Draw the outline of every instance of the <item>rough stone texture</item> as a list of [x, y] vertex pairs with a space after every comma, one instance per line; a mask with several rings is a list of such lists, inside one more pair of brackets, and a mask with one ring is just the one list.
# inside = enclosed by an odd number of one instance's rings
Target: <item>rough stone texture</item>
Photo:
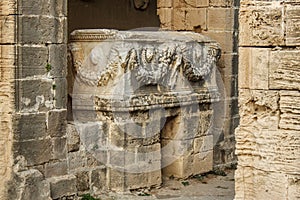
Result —
[[[180, 178], [185, 178], [212, 170], [213, 166], [213, 137], [210, 132], [212, 111], [211, 102], [218, 102], [217, 86], [215, 82], [215, 69], [219, 51], [217, 43], [202, 35], [193, 33], [161, 32], [132, 32], [101, 29], [102, 30], [81, 30], [71, 33], [71, 45], [72, 69], [77, 72], [72, 97], [74, 124], [69, 124], [67, 129], [69, 170], [77, 175], [77, 186], [82, 192], [91, 189], [97, 193], [105, 189], [122, 192], [134, 189], [158, 186], [162, 184], [162, 176], [174, 176]], [[90, 178], [87, 171], [90, 166], [103, 168], [107, 171], [93, 172], [90, 174], [100, 173], [100, 180], [106, 181], [99, 186], [93, 182], [99, 182], [98, 178]], [[90, 120], [82, 113], [82, 109], [96, 114], [95, 118]], [[109, 63], [97, 58], [104, 54], [108, 54]], [[202, 84], [205, 76], [211, 90], [207, 91], [206, 85]], [[93, 93], [94, 101], [89, 97]], [[95, 159], [88, 159], [89, 154]], [[166, 38], [173, 37], [171, 42]], [[187, 46], [187, 42], [194, 43]], [[172, 94], [176, 90], [176, 97]], [[102, 178], [103, 174], [106, 174], [106, 178]], [[102, 40], [108, 39], [109, 43]], [[105, 48], [109, 44], [111, 48]], [[186, 92], [191, 93], [187, 97]], [[150, 45], [147, 41], [152, 41]], [[87, 182], [92, 182], [91, 186]]]
[[[224, 133], [224, 137], [215, 136], [215, 140], [219, 142], [215, 145], [214, 154], [214, 165], [217, 167], [230, 166], [231, 163], [236, 162], [236, 158], [233, 153], [235, 144], [234, 135], [234, 129], [237, 125], [238, 119], [239, 119], [238, 110], [233, 107], [231, 102], [237, 102], [238, 93], [237, 90], [238, 58], [237, 45], [238, 41], [237, 37], [238, 33], [238, 21], [239, 1], [225, 0], [178, 0], [174, 1], [164, 0], [162, 1], [158, 1], [158, 8], [157, 12], [159, 16], [161, 24], [161, 28], [166, 30], [189, 31], [197, 32], [208, 36], [218, 42], [222, 48], [222, 53], [221, 58], [218, 63], [219, 69], [218, 75], [221, 83], [220, 85], [223, 89], [223, 96], [224, 102], [223, 106], [227, 108], [227, 113], [218, 121], [224, 125], [220, 125]], [[225, 157], [223, 152], [227, 152]]]
[[76, 194], [77, 189], [76, 188], [76, 177], [73, 175], [69, 175], [65, 176], [61, 176], [61, 177], [47, 179], [50, 183], [51, 198], [53, 199], [57, 199], [61, 197], [71, 196], [72, 195]]
[[12, 147], [12, 137], [13, 118], [12, 114], [14, 105], [14, 85], [15, 71], [14, 73], [15, 65], [15, 45], [14, 47], [15, 39], [15, 35], [16, 31], [14, 27], [15, 21], [15, 17], [13, 16], [16, 12], [15, 7], [16, 3], [15, 0], [6, 0], [0, 2], [0, 141], [1, 145], [0, 152], [0, 179], [1, 177], [0, 186], [0, 199], [7, 199], [8, 195], [8, 182], [12, 177], [12, 165], [13, 163], [11, 147]]
[[[1, 146], [0, 153], [1, 157], [0, 162], [1, 181], [0, 186], [0, 199], [51, 199], [49, 182], [44, 177], [67, 175], [66, 148], [66, 139], [60, 136], [65, 136], [66, 104], [66, 82], [66, 57], [67, 53], [66, 46], [66, 1], [49, 0], [45, 1], [23, 0], [19, 1], [11, 0], [5, 0], [0, 2], [0, 74], [0, 125], [1, 129], [0, 140]], [[56, 119], [48, 114], [65, 113], [55, 115]], [[55, 92], [56, 83], [59, 87]], [[49, 138], [50, 135], [57, 138]]]
[[[300, 67], [298, 42], [299, 34], [297, 27], [300, 8], [295, 1], [245, 1], [241, 2], [240, 24], [244, 28], [240, 30], [240, 54], [239, 85], [240, 90], [239, 100], [240, 124], [236, 131], [236, 153], [238, 157], [238, 167], [236, 173], [236, 194], [235, 199], [300, 199], [299, 192], [300, 149], [299, 98], [299, 71]], [[273, 47], [278, 45], [282, 47]]]

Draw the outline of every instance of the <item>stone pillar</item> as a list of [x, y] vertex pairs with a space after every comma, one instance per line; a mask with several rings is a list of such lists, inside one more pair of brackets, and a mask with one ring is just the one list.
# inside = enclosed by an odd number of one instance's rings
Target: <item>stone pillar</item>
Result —
[[220, 83], [220, 88], [222, 88], [222, 102], [226, 110], [226, 114], [219, 113], [219, 119], [215, 120], [221, 122], [216, 133], [221, 131], [221, 134], [215, 134], [214, 140], [217, 141], [214, 147], [214, 165], [220, 167], [230, 166], [237, 161], [234, 155], [235, 140], [234, 131], [239, 122], [239, 118], [237, 106], [238, 98], [237, 82], [238, 64], [238, 50], [237, 46], [238, 40], [238, 16], [239, 0], [158, 0], [158, 16], [159, 14], [162, 29], [181, 31], [191, 31], [203, 34], [215, 40], [221, 45], [222, 51], [222, 56], [218, 63], [220, 75], [218, 79]]
[[54, 186], [51, 181], [44, 178], [61, 175], [66, 175], [66, 170], [53, 170], [54, 166], [66, 166], [66, 139], [65, 135], [66, 113], [66, 96], [67, 36], [67, 13], [66, 0], [37, 1], [33, 0], [8, 0], [0, 2], [1, 56], [1, 77], [0, 81], [1, 93], [0, 97], [1, 103], [1, 159], [0, 163], [1, 175], [0, 187], [2, 192], [0, 199], [51, 199], [50, 188]]
[[12, 167], [13, 163], [12, 156], [12, 123], [12, 113], [14, 109], [14, 83], [15, 75], [14, 70], [16, 65], [15, 63], [16, 41], [15, 37], [16, 33], [15, 27], [16, 19], [14, 15], [16, 12], [16, 4], [15, 0], [9, 0], [5, 1], [1, 1], [0, 6], [0, 73], [0, 181], [0, 199], [7, 199], [7, 182], [11, 179]]
[[300, 68], [300, 33], [299, 29], [300, 19], [300, 10], [299, 1], [254, 1], [242, 0], [240, 9], [239, 86], [240, 125], [236, 130], [236, 153], [238, 157], [238, 168], [236, 172], [236, 194], [235, 199], [298, 199], [300, 195], [300, 111], [300, 76], [299, 72]]

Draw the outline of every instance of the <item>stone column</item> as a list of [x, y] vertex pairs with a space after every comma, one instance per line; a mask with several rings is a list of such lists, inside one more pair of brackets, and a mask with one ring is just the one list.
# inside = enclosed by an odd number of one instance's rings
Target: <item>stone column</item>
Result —
[[235, 199], [298, 199], [300, 195], [300, 116], [299, 112], [300, 103], [300, 56], [300, 33], [299, 29], [300, 19], [300, 10], [299, 1], [251, 1], [245, 0], [241, 2], [240, 15], [240, 43], [239, 51], [240, 55], [239, 66], [239, 101], [241, 122], [236, 131], [236, 153], [238, 157], [238, 168], [236, 172], [236, 194]]
[[45, 180], [45, 178], [61, 175], [66, 175], [66, 170], [53, 170], [58, 166], [67, 166], [65, 129], [66, 117], [66, 83], [67, 49], [66, 45], [67, 41], [66, 21], [67, 13], [66, 0], [51, 0], [47, 1], [25, 0], [6, 0], [0, 2], [0, 22], [1, 62], [0, 83], [1, 93], [0, 97], [1, 103], [1, 146], [0, 153], [1, 157], [0, 166], [1, 171], [0, 194], [0, 199], [50, 199], [50, 190], [53, 186], [51, 180]]

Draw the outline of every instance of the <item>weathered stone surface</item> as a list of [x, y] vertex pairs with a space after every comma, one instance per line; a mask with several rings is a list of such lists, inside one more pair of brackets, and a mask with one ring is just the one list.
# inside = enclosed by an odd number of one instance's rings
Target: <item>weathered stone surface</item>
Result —
[[[15, 64], [14, 59], [15, 47], [12, 45], [0, 45], [0, 64], [1, 62], [0, 71], [0, 81], [1, 87], [4, 87], [4, 84], [8, 86], [9, 86], [10, 82], [15, 78], [15, 73], [14, 68]], [[12, 93], [11, 92], [13, 91], [8, 91], [3, 89], [3, 93], [6, 92]]]
[[60, 176], [64, 176], [64, 175], [68, 174], [68, 170], [67, 161], [65, 160], [63, 161], [58, 162], [54, 162], [46, 163], [45, 166], [45, 177], [48, 178]]
[[62, 16], [66, 16], [67, 10], [67, 1], [65, 0], [55, 0], [51, 1], [45, 0], [40, 1], [34, 0], [22, 0], [18, 2], [18, 5], [20, 9], [19, 12], [24, 15], [43, 15]]
[[96, 169], [91, 172], [91, 184], [90, 189], [96, 194], [101, 193], [103, 191], [107, 190], [107, 185], [106, 168], [102, 168], [104, 169]]
[[272, 46], [283, 45], [285, 44], [284, 37], [284, 27], [282, 26], [284, 18], [284, 7], [281, 5], [279, 5], [274, 2], [274, 5], [264, 6], [242, 6], [240, 9], [239, 22], [240, 20], [240, 33], [239, 37], [241, 46]]
[[77, 178], [76, 183], [77, 183], [76, 187], [78, 191], [85, 191], [89, 190], [89, 173], [91, 172], [87, 171], [80, 171], [82, 172], [77, 172], [76, 175], [76, 180]]
[[14, 0], [3, 0], [5, 1], [1, 1], [0, 6], [0, 16], [4, 16], [12, 14], [15, 14], [16, 10], [16, 1]]
[[[50, 43], [60, 43], [64, 42], [64, 38], [67, 36], [64, 36], [65, 30], [65, 19], [42, 16], [23, 16], [19, 18], [19, 27], [20, 29], [19, 34], [20, 42], [23, 43], [31, 44]], [[34, 27], [36, 28], [31, 28]], [[40, 31], [35, 31], [38, 30]]]
[[160, 186], [162, 182], [162, 177], [161, 170], [159, 170], [155, 171], [146, 173], [137, 173], [139, 174], [133, 173], [126, 173], [125, 176], [125, 185], [126, 189], [146, 188], [151, 187]]
[[16, 114], [13, 119], [14, 123], [13, 128], [15, 134], [14, 135], [14, 139], [18, 141], [34, 140], [46, 138], [46, 117], [45, 113], [40, 113], [38, 114]]
[[233, 23], [232, 23], [234, 15], [233, 10], [234, 9], [228, 8], [209, 8], [207, 12], [207, 22], [208, 30], [226, 30], [228, 31], [233, 30]]
[[270, 60], [270, 55], [271, 49], [269, 48], [240, 48], [239, 51], [240, 56], [239, 57], [239, 65], [244, 67], [239, 68], [239, 88], [258, 89], [268, 89], [269, 87], [269, 62], [273, 60], [271, 58]]
[[[193, 163], [194, 159], [192, 155], [191, 157], [191, 154], [187, 154], [189, 155], [178, 156], [174, 158], [175, 157], [168, 157], [163, 155], [162, 165], [167, 167], [162, 169], [162, 172], [164, 176], [169, 177], [174, 176], [172, 177], [181, 178], [186, 178], [192, 175], [193, 173]], [[171, 164], [170, 164], [166, 166], [165, 162], [171, 163], [169, 162], [172, 161]]]
[[67, 142], [66, 138], [54, 138], [53, 140], [52, 138], [53, 148], [53, 158], [56, 159], [66, 159], [67, 149]]
[[[291, 131], [282, 131], [260, 130], [256, 132], [252, 133], [250, 128], [237, 128], [236, 131], [237, 147], [236, 153], [239, 157], [239, 166], [250, 166], [265, 171], [275, 172], [279, 171], [283, 173], [296, 173], [299, 168], [299, 142], [296, 141], [299, 140], [299, 132]], [[242, 140], [242, 138], [247, 138], [247, 140]], [[260, 131], [261, 135], [258, 135]]]
[[60, 109], [66, 109], [67, 107], [67, 99], [68, 101], [67, 92], [67, 80], [64, 78], [58, 78], [54, 79], [53, 87], [54, 95], [54, 102], [55, 108]]
[[56, 45], [56, 44], [54, 45], [49, 45], [49, 63], [50, 63], [52, 67], [50, 71], [50, 75], [54, 77], [60, 77], [58, 78], [65, 77], [66, 77], [67, 69], [66, 70], [67, 62], [67, 45], [63, 44]]
[[[288, 194], [288, 180], [287, 176], [281, 173], [277, 172], [267, 172], [259, 170], [249, 167], [238, 167], [236, 174], [237, 179], [235, 184], [236, 186], [236, 194], [235, 199], [239, 200], [246, 199], [279, 199], [285, 199], [290, 197], [288, 196], [294, 194]], [[241, 176], [244, 179], [240, 179]], [[260, 187], [256, 186], [260, 185]]]
[[282, 50], [272, 51], [270, 57], [269, 82], [271, 90], [272, 89], [292, 89], [299, 90], [300, 88], [300, 57], [299, 59], [300, 50], [296, 49], [284, 49]]
[[32, 199], [41, 199], [50, 200], [50, 186], [48, 182], [44, 180], [43, 176], [39, 171], [35, 170], [30, 170], [28, 171], [20, 172], [19, 175], [23, 181], [24, 185], [20, 186], [23, 187], [23, 190], [21, 194], [21, 198], [19, 198], [23, 200]]
[[239, 104], [240, 106], [240, 114], [241, 118], [240, 122], [240, 126], [248, 127], [249, 126], [253, 128], [274, 130], [278, 130], [279, 122], [279, 108], [278, 104], [279, 96], [278, 92], [274, 91], [254, 90], [250, 90], [244, 89], [246, 90], [240, 90]]
[[203, 152], [194, 155], [194, 159], [192, 164], [193, 170], [192, 169], [192, 174], [195, 175], [207, 172], [212, 170], [213, 168], [213, 151], [211, 150], [209, 151]]
[[48, 72], [47, 71], [46, 67], [49, 55], [48, 54], [48, 48], [45, 46], [20, 46], [22, 47], [18, 47], [19, 59], [18, 58], [19, 63], [18, 76], [20, 79], [34, 76], [39, 75], [44, 75]]
[[[15, 31], [14, 27], [15, 21], [15, 17], [13, 16], [1, 16], [0, 14], [0, 31], [1, 29], [0, 38], [0, 43], [3, 44], [10, 44], [15, 42]], [[1, 6], [0, 8], [1, 10]]]
[[300, 6], [292, 5], [287, 5], [286, 12], [286, 44], [287, 46], [291, 46], [300, 45], [300, 13], [299, 15]]
[[172, 25], [172, 19], [173, 13], [173, 9], [169, 8], [159, 8], [157, 12], [159, 16], [160, 20], [161, 26], [163, 29], [171, 29]]
[[281, 91], [280, 94], [280, 98], [279, 102], [281, 114], [280, 117], [279, 127], [282, 129], [291, 130], [295, 130], [300, 131], [300, 92], [298, 91]]
[[50, 183], [51, 194], [51, 198], [54, 199], [55, 199], [66, 196], [70, 196], [76, 194], [77, 191], [76, 186], [76, 177], [73, 175], [65, 175], [67, 176], [62, 176], [60, 177], [47, 179]]
[[85, 151], [79, 151], [75, 152], [72, 152], [68, 153], [68, 163], [69, 171], [72, 172], [82, 170], [87, 166], [87, 159]]
[[66, 121], [67, 111], [65, 110], [53, 110], [48, 112], [47, 124], [48, 134], [52, 137], [62, 137], [66, 135]]
[[207, 30], [207, 20], [206, 22], [207, 16], [207, 11], [205, 8], [201, 9], [197, 8], [198, 9], [190, 9], [186, 11], [186, 30], [192, 30], [196, 28], [203, 30]]
[[14, 155], [15, 157], [19, 156], [23, 156], [26, 161], [28, 166], [32, 166], [42, 164], [48, 162], [52, 159], [53, 153], [53, 149], [51, 141], [49, 139], [46, 139], [42, 140], [36, 140], [21, 142], [16, 142], [13, 144], [14, 150]]
[[52, 80], [50, 79], [25, 79], [23, 80], [19, 80], [17, 81], [19, 92], [19, 99], [16, 100], [20, 102], [18, 102], [17, 107], [18, 111], [26, 112], [27, 113], [29, 112], [46, 111], [52, 108], [53, 106], [53, 95], [51, 91], [52, 87]]
[[232, 6], [233, 2], [233, 0], [209, 0], [209, 4], [210, 6], [221, 7], [228, 7]]
[[68, 152], [71, 152], [78, 151], [80, 147], [80, 137], [75, 125], [73, 124], [68, 123], [66, 128], [67, 142]]

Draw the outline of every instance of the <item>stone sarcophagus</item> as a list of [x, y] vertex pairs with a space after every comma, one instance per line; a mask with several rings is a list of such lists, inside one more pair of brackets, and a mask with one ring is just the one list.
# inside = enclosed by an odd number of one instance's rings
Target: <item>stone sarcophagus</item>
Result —
[[213, 164], [213, 139], [211, 118], [213, 114], [212, 103], [219, 100], [219, 94], [215, 79], [216, 63], [220, 54], [220, 49], [217, 43], [204, 36], [195, 33], [127, 31], [105, 30], [79, 30], [71, 33], [70, 53], [71, 57], [70, 62], [74, 73], [71, 96], [74, 122], [81, 138], [82, 147], [93, 155], [106, 170], [106, 185], [109, 189], [119, 191], [160, 185], [162, 181], [162, 176], [171, 176], [183, 178], [210, 171]]

